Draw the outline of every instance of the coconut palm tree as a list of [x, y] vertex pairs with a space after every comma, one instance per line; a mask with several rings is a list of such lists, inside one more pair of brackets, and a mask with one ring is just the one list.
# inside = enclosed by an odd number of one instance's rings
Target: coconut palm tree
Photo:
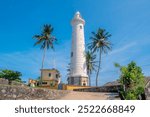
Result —
[[34, 38], [37, 39], [36, 44], [35, 42], [34, 46], [39, 45], [42, 47], [40, 48], [44, 50], [43, 56], [41, 69], [43, 69], [44, 63], [45, 58], [46, 50], [50, 49], [48, 48], [54, 49], [54, 43], [56, 40], [56, 39], [53, 35], [52, 37], [53, 27], [51, 25], [47, 24], [46, 23], [43, 27], [42, 33], [39, 35], [34, 35], [33, 39]]
[[98, 52], [99, 56], [98, 67], [96, 77], [96, 86], [98, 86], [98, 77], [101, 66], [101, 61], [103, 52], [105, 54], [109, 51], [107, 50], [111, 50], [111, 44], [109, 40], [108, 40], [111, 36], [111, 34], [108, 34], [110, 33], [105, 31], [107, 30], [99, 28], [97, 32], [98, 33], [92, 32], [93, 36], [91, 38], [92, 42], [90, 43], [89, 44], [88, 48], [94, 53]]
[[96, 54], [95, 56], [92, 52], [88, 51], [86, 53], [86, 60], [87, 72], [89, 79], [89, 86], [91, 86], [91, 75], [93, 70], [96, 71], [97, 64], [96, 66], [95, 62], [96, 64], [95, 58], [96, 60]]

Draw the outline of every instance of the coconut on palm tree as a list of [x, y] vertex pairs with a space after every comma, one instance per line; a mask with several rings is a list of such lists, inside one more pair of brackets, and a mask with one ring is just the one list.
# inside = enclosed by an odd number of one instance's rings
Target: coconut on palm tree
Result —
[[111, 50], [111, 44], [109, 40], [108, 40], [111, 36], [111, 34], [108, 34], [110, 33], [105, 31], [107, 30], [99, 28], [97, 32], [98, 33], [92, 32], [93, 36], [91, 38], [92, 42], [88, 44], [90, 45], [88, 46], [90, 50], [92, 50], [93, 53], [96, 53], [96, 51], [99, 55], [98, 67], [96, 77], [96, 86], [98, 86], [98, 80], [99, 72], [101, 67], [101, 63], [102, 55], [104, 52], [105, 54], [109, 51], [107, 50]]
[[[48, 48], [54, 49], [54, 43], [56, 40], [56, 39], [53, 35], [52, 37], [53, 27], [51, 25], [47, 24], [46, 23], [43, 27], [42, 33], [38, 35], [34, 35], [33, 39], [34, 38], [37, 40], [35, 44], [34, 45], [34, 46], [39, 45], [40, 45], [41, 49], [45, 50], [44, 51], [43, 56], [41, 69], [43, 69], [44, 65], [45, 56], [46, 52], [46, 50], [50, 49]], [[42, 80], [42, 74], [41, 76], [41, 82]]]
[[95, 58], [96, 60], [96, 55], [89, 51], [87, 51], [86, 54], [86, 60], [87, 72], [89, 79], [89, 86], [91, 86], [91, 75], [93, 70], [96, 71], [97, 64], [96, 66], [95, 62], [96, 64]]

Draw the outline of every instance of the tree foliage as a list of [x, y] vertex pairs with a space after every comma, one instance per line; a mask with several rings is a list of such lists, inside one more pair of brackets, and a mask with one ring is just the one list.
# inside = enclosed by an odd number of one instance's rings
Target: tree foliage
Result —
[[53, 36], [52, 37], [52, 33], [54, 29], [51, 25], [47, 24], [46, 23], [43, 27], [42, 33], [37, 35], [34, 35], [33, 38], [35, 38], [37, 40], [34, 45], [34, 46], [39, 45], [41, 46], [41, 49], [45, 49], [44, 50], [42, 62], [42, 67], [41, 67], [43, 70], [45, 56], [46, 50], [50, 49], [48, 48], [54, 49], [54, 41], [55, 43], [57, 39]]
[[96, 63], [95, 58], [96, 60], [96, 55], [91, 52], [92, 51], [87, 51], [85, 54], [86, 60], [87, 72], [89, 79], [89, 86], [91, 86], [91, 77], [90, 77], [92, 73], [92, 71], [96, 71], [97, 66]]
[[8, 81], [13, 81], [14, 80], [20, 82], [21, 82], [21, 76], [22, 76], [21, 72], [10, 70], [6, 69], [4, 70], [0, 70], [0, 78], [4, 78], [10, 80]]
[[138, 66], [137, 66], [135, 62], [131, 61], [133, 62], [130, 63], [126, 66], [121, 66], [118, 64], [115, 65], [120, 68], [121, 73], [120, 78], [120, 82], [122, 85], [123, 86], [121, 92], [124, 98], [128, 100], [133, 99], [139, 99], [139, 96], [144, 93], [145, 83], [144, 74], [143, 76], [142, 69]]
[[96, 33], [94, 32], [92, 32], [92, 36], [91, 38], [92, 42], [90, 43], [89, 44], [88, 48], [94, 53], [98, 52], [99, 56], [99, 60], [97, 72], [96, 77], [96, 86], [98, 86], [98, 79], [99, 73], [101, 66], [101, 62], [102, 54], [105, 53], [105, 54], [108, 53], [108, 50], [111, 50], [112, 46], [111, 48], [111, 44], [109, 40], [110, 36], [111, 38], [111, 33], [110, 35], [108, 31], [107, 33], [106, 30], [101, 28], [99, 28]]
[[38, 39], [37, 40], [37, 42], [33, 45], [37, 46], [35, 45], [41, 45], [41, 49], [46, 49], [44, 48], [48, 49], [50, 48], [54, 49], [54, 47], [53, 42], [57, 40], [56, 39], [54, 36], [52, 36], [53, 29], [54, 30], [52, 26], [48, 24], [45, 24], [43, 27], [42, 33], [39, 35], [34, 35], [34, 38]]

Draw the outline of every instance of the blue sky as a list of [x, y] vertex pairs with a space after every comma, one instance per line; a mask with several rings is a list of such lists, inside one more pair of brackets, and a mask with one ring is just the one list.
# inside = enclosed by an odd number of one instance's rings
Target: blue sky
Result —
[[[45, 68], [51, 68], [55, 67], [61, 71], [62, 77], [62, 81], [66, 83], [67, 76], [66, 69], [67, 65], [70, 61], [71, 35], [71, 27], [70, 22], [75, 12], [79, 11], [86, 22], [85, 27], [85, 38], [86, 44], [90, 42], [89, 38], [92, 31], [96, 31], [99, 27], [104, 28], [113, 35], [110, 39], [113, 45], [112, 51], [102, 57], [102, 68], [100, 72], [100, 83], [101, 85], [107, 82], [115, 80], [119, 77], [119, 71], [113, 66], [114, 62], [118, 62], [122, 65], [126, 65], [132, 60], [136, 61], [138, 65], [142, 67], [144, 75], [150, 76], [150, 12], [150, 1], [148, 0], [93, 0], [0, 0], [0, 68], [5, 69], [9, 69], [16, 70], [22, 72], [23, 76], [23, 80], [28, 80], [28, 78], [37, 78], [40, 74], [39, 68], [41, 68], [42, 52], [38, 47], [33, 47], [34, 41], [36, 40], [32, 39], [33, 35], [40, 33], [42, 28], [43, 24], [51, 24], [54, 28], [53, 34], [58, 38], [58, 43], [55, 47], [55, 51], [49, 50], [46, 57], [45, 62]], [[92, 76], [92, 84], [95, 85], [95, 73]]]

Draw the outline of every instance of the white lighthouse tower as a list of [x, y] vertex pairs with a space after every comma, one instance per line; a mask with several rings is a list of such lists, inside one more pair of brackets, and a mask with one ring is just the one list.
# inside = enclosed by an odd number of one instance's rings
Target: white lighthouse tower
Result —
[[68, 80], [68, 84], [73, 85], [88, 86], [88, 79], [86, 63], [85, 53], [85, 49], [84, 34], [84, 27], [85, 23], [84, 18], [83, 20], [79, 12], [76, 12], [74, 16], [74, 17], [71, 22], [72, 28], [72, 43], [71, 56], [70, 73]]

